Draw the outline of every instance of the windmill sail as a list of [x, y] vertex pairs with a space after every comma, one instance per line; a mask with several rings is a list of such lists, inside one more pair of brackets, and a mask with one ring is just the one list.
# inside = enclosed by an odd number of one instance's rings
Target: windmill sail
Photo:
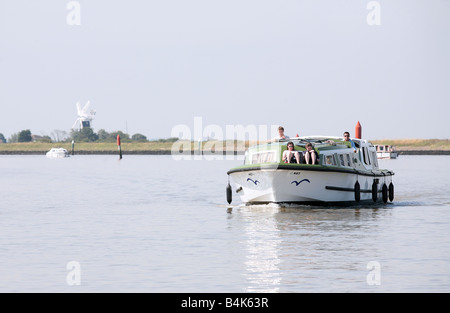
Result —
[[74, 126], [73, 124], [72, 129], [75, 129], [77, 125], [79, 125], [79, 129], [91, 127], [91, 123], [94, 118], [96, 112], [93, 110], [89, 110], [90, 105], [90, 101], [89, 101], [81, 108], [79, 101], [76, 104], [78, 116], [78, 117], [75, 121]]

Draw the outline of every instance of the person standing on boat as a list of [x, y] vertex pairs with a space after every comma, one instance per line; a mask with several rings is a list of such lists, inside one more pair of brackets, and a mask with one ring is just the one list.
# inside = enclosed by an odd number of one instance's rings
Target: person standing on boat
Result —
[[344, 131], [343, 137], [344, 135], [344, 140], [347, 141], [348, 141], [351, 143], [351, 147], [355, 150], [353, 151], [356, 152], [356, 146], [354, 142], [350, 139], [350, 133], [346, 131], [345, 133]]
[[284, 127], [280, 126], [278, 128], [278, 136], [272, 139], [272, 141], [287, 140], [289, 139], [289, 136], [285, 135], [284, 132]]
[[306, 164], [317, 164], [318, 156], [317, 152], [314, 150], [312, 145], [309, 141], [305, 146], [306, 150], [304, 154], [304, 156]]
[[288, 142], [287, 147], [288, 149], [283, 152], [283, 154], [282, 158], [285, 164], [286, 163], [295, 163], [300, 164], [301, 159], [300, 158], [300, 154], [299, 152], [294, 150], [294, 145], [292, 141]]

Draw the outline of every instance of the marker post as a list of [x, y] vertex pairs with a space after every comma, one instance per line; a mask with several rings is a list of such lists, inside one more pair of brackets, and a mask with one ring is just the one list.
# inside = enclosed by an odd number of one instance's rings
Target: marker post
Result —
[[122, 153], [121, 148], [120, 135], [117, 135], [117, 142], [119, 153], [119, 160], [122, 159]]

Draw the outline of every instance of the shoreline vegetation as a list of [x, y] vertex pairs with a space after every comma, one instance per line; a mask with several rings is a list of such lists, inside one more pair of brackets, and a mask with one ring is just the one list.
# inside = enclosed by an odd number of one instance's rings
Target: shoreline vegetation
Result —
[[[173, 141], [155, 140], [157, 141], [133, 142], [121, 142], [121, 149], [123, 154], [153, 154], [170, 155], [172, 151], [182, 153], [190, 150], [192, 154], [204, 153], [233, 154], [242, 154], [251, 145], [257, 142], [248, 142], [228, 140], [229, 141], [215, 141], [213, 140], [201, 142], [193, 141]], [[450, 155], [450, 144], [449, 139], [401, 139], [397, 140], [387, 139], [381, 140], [368, 140], [373, 144], [393, 145], [400, 154], [421, 155]], [[72, 148], [71, 142], [22, 142], [18, 143], [0, 143], [0, 155], [7, 155], [45, 154], [52, 148], [64, 148], [71, 152]], [[118, 154], [118, 147], [116, 142], [75, 142], [74, 149], [74, 154]]]

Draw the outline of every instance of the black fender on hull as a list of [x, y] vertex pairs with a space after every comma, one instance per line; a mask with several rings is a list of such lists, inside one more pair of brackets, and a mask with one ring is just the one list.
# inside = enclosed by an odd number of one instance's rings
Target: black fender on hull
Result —
[[358, 181], [356, 181], [354, 187], [354, 193], [355, 201], [358, 202], [360, 201], [360, 185]]
[[392, 182], [389, 184], [388, 191], [388, 196], [390, 201], [393, 202], [394, 198], [394, 186]]
[[228, 204], [231, 204], [232, 200], [232, 188], [229, 182], [226, 188], [226, 196]]
[[386, 184], [383, 184], [382, 189], [382, 199], [384, 203], [387, 203], [388, 199], [388, 188]]
[[372, 186], [372, 199], [375, 203], [377, 201], [378, 197], [378, 189], [376, 180], [374, 180]]

